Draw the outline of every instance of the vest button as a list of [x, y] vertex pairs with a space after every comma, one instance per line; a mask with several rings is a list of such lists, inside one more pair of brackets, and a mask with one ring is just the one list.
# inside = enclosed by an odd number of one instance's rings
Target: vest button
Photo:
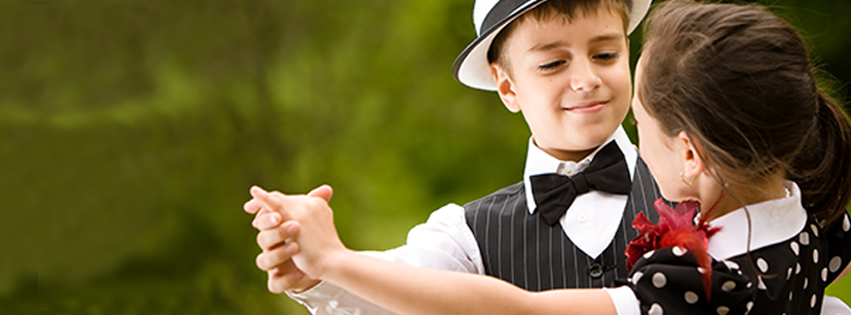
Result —
[[596, 279], [601, 277], [603, 273], [603, 267], [598, 263], [594, 263], [590, 266], [589, 271], [589, 273], [591, 277]]

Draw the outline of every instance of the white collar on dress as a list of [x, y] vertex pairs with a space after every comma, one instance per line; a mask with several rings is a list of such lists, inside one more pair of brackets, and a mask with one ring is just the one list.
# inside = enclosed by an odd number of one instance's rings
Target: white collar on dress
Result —
[[637, 157], [637, 151], [624, 130], [622, 126], [619, 126], [612, 136], [608, 139], [591, 154], [579, 162], [571, 161], [563, 161], [556, 159], [536, 146], [532, 138], [529, 141], [526, 163], [524, 171], [524, 182], [527, 204], [530, 214], [534, 213], [537, 207], [532, 190], [531, 183], [529, 177], [542, 174], [560, 174], [570, 176], [587, 168], [590, 163], [599, 150], [612, 141], [615, 141], [624, 156], [629, 172], [631, 181], [633, 179], [635, 166]]
[[707, 252], [717, 260], [723, 260], [743, 254], [747, 252], [748, 226], [747, 214], [750, 214], [751, 229], [751, 241], [750, 250], [752, 251], [785, 241], [795, 236], [804, 229], [807, 219], [807, 214], [801, 203], [801, 193], [799, 187], [793, 182], [787, 180], [784, 184], [789, 193], [788, 197], [770, 200], [755, 204], [746, 206], [747, 212], [742, 208], [730, 212], [710, 222], [712, 227], [722, 227], [722, 229], [709, 239]]

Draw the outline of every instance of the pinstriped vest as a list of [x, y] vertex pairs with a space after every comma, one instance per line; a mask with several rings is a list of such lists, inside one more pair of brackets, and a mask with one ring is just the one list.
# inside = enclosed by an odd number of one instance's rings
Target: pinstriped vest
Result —
[[517, 183], [464, 206], [467, 223], [476, 238], [483, 262], [486, 274], [503, 280], [530, 291], [538, 291], [561, 288], [613, 287], [616, 279], [625, 280], [628, 275], [625, 265], [625, 246], [638, 234], [630, 225], [638, 212], [643, 212], [653, 223], [659, 219], [652, 205], [661, 195], [644, 162], [638, 157], [634, 173], [633, 185], [626, 204], [621, 224], [612, 242], [596, 260], [588, 256], [572, 243], [559, 224], [550, 227], [540, 216], [538, 211], [529, 215], [523, 183]]

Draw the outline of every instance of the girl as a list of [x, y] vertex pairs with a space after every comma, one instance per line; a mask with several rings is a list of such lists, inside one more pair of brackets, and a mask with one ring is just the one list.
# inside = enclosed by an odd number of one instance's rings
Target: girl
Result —
[[302, 228], [295, 240], [302, 252], [293, 258], [298, 266], [310, 276], [332, 282], [375, 303], [402, 314], [482, 314], [549, 313], [572, 314], [819, 314], [826, 286], [846, 273], [851, 250], [848, 234], [851, 224], [845, 209], [851, 199], [851, 124], [841, 108], [817, 88], [804, 43], [789, 25], [760, 7], [668, 1], [656, 10], [646, 22], [647, 41], [636, 72], [637, 90], [633, 108], [640, 136], [641, 152], [667, 200], [694, 200], [703, 205], [693, 226], [688, 212], [660, 209], [663, 219], [657, 227], [638, 219], [634, 225], [642, 231], [630, 250], [631, 276], [627, 285], [616, 289], [558, 290], [530, 293], [495, 279], [481, 276], [413, 268], [374, 259], [346, 250], [336, 235], [330, 210], [319, 198], [283, 196], [252, 188], [252, 195]]

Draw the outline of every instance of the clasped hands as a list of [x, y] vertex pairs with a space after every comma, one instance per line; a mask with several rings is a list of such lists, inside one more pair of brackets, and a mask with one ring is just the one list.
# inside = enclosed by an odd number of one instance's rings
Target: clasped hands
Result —
[[333, 213], [328, 204], [333, 194], [331, 187], [324, 184], [305, 195], [286, 195], [276, 191], [268, 192], [257, 186], [250, 188], [252, 199], [245, 203], [244, 210], [255, 215], [252, 225], [259, 230], [256, 241], [263, 252], [257, 256], [256, 265], [268, 273], [268, 289], [274, 293], [304, 291], [318, 284], [328, 263], [333, 262], [334, 253], [348, 251], [339, 239], [333, 221]]

